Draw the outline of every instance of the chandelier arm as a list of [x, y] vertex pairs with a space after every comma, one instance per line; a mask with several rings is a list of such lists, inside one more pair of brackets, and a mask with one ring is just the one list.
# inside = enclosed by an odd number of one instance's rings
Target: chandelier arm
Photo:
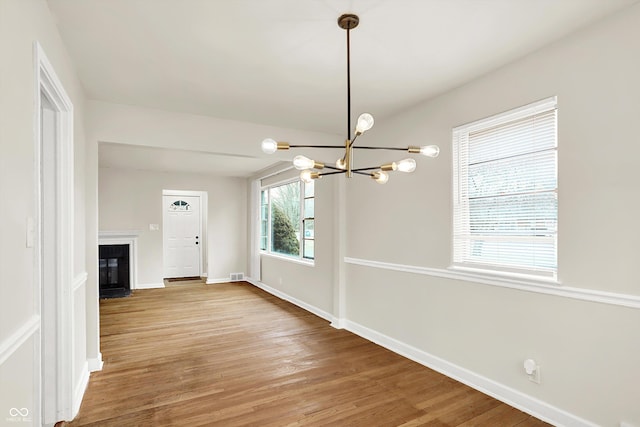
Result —
[[357, 173], [365, 171], [377, 170], [381, 169], [381, 166], [377, 166], [373, 167], [368, 167], [364, 168], [352, 169], [352, 172]]
[[289, 145], [290, 148], [337, 148], [344, 149], [344, 145]]
[[320, 173], [317, 175], [322, 176], [338, 174], [342, 174], [348, 172], [345, 170], [336, 170], [338, 171], [326, 172]]
[[359, 135], [360, 134], [356, 133], [353, 138], [353, 140], [351, 140], [349, 144], [349, 148], [351, 148], [355, 142]]
[[360, 175], [369, 176], [373, 176], [374, 174], [372, 173], [360, 171], [354, 171], [356, 170], [352, 171], [353, 172]]
[[352, 148], [356, 149], [360, 149], [379, 150], [388, 150], [403, 151], [407, 151], [408, 149], [409, 148], [391, 147], [382, 147], [364, 146], [357, 146]]

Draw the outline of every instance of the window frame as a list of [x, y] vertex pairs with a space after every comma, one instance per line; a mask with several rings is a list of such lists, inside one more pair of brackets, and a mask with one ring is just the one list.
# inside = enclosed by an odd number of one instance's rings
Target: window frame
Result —
[[[451, 269], [466, 271], [483, 275], [495, 275], [517, 279], [529, 279], [558, 283], [558, 197], [558, 128], [557, 97], [553, 96], [527, 105], [456, 127], [452, 131], [452, 142], [453, 154], [452, 159], [453, 175], [452, 226]], [[468, 149], [468, 139], [470, 134], [503, 126], [521, 120], [541, 115], [546, 112], [553, 112], [553, 148], [544, 150], [555, 153], [554, 164], [555, 189], [546, 192], [555, 193], [556, 198], [555, 219], [555, 232], [544, 238], [535, 235], [530, 239], [542, 242], [552, 242], [553, 266], [548, 268], [534, 265], [524, 266], [516, 266], [503, 262], [489, 261], [482, 263], [469, 253], [474, 234], [471, 230], [471, 214], [468, 208], [470, 204], [468, 172], [470, 165]], [[509, 239], [509, 234], [505, 232], [496, 235], [512, 243], [518, 240], [515, 236]], [[532, 150], [518, 156], [526, 156], [537, 152]], [[517, 195], [517, 192], [509, 192], [505, 195]], [[491, 162], [501, 162], [500, 157]], [[489, 235], [477, 234], [481, 238]], [[466, 162], [462, 168], [461, 162]]]
[[[313, 196], [307, 197], [305, 193], [307, 184], [299, 178], [295, 177], [296, 178], [286, 179], [266, 185], [261, 185], [259, 196], [260, 221], [259, 238], [259, 251], [261, 255], [266, 255], [289, 261], [310, 265], [315, 265], [315, 249], [313, 257], [306, 257], [304, 253], [305, 248], [304, 240], [313, 240], [315, 245], [315, 236], [309, 239], [304, 236], [304, 229], [305, 221], [310, 220], [314, 221], [314, 229], [315, 227], [315, 185]], [[271, 208], [272, 199], [270, 189], [283, 186], [296, 182], [299, 184], [300, 198], [300, 218], [298, 226], [300, 231], [299, 246], [299, 251], [298, 255], [291, 255], [272, 251], [272, 206]], [[307, 199], [314, 199], [314, 216], [306, 217], [305, 202]], [[262, 234], [263, 212], [264, 207], [266, 207], [267, 216], [266, 221], [266, 236]], [[264, 201], [264, 192], [266, 192], [266, 204], [262, 202]], [[263, 248], [263, 239], [265, 243]]]

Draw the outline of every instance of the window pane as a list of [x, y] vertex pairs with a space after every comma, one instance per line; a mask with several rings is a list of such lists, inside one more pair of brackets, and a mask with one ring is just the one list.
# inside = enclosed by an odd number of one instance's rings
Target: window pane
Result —
[[260, 250], [266, 250], [267, 248], [267, 237], [268, 223], [266, 219], [261, 221], [260, 245]]
[[268, 216], [268, 190], [261, 190], [261, 204], [260, 211], [261, 219], [260, 246], [260, 250], [267, 250]]
[[314, 218], [315, 214], [314, 213], [315, 198], [304, 199], [305, 210], [304, 215], [305, 218]]
[[556, 257], [555, 242], [553, 239], [545, 240], [540, 239], [529, 241], [507, 241], [480, 239], [472, 239], [470, 242], [470, 253], [467, 261], [491, 265], [499, 265], [516, 268], [525, 268], [543, 270], [554, 270], [556, 266]]
[[306, 183], [304, 184], [305, 192], [305, 198], [312, 197], [314, 197], [314, 185], [315, 181], [311, 181], [310, 183]]
[[314, 257], [314, 240], [309, 240], [305, 239], [304, 242], [304, 258], [313, 259]]
[[502, 194], [546, 191], [553, 190], [557, 187], [556, 160], [557, 150], [552, 150], [524, 155], [513, 158], [487, 162], [469, 166], [468, 174], [469, 198], [493, 196]]
[[469, 201], [469, 222], [471, 235], [482, 235], [487, 236], [491, 235], [514, 236], [547, 236], [554, 235], [557, 230], [557, 197], [556, 192], [550, 193], [539, 193], [509, 196], [500, 196], [483, 198]]
[[271, 188], [270, 192], [271, 200], [271, 251], [282, 254], [289, 255], [298, 256], [300, 252], [300, 182], [293, 182], [291, 183]]
[[308, 219], [304, 220], [304, 238], [307, 239], [313, 239], [314, 237], [314, 220], [311, 220]]

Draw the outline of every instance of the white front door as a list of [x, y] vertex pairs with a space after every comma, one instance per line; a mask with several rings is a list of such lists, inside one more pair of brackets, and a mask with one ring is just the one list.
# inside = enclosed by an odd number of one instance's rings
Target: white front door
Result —
[[163, 198], [164, 222], [163, 226], [164, 254], [164, 278], [199, 277], [201, 272], [200, 266], [202, 241], [201, 231], [200, 202], [200, 196], [165, 196]]

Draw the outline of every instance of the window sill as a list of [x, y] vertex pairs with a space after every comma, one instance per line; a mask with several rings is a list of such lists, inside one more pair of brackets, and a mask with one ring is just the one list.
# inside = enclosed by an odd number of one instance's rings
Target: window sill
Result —
[[315, 260], [310, 260], [299, 258], [289, 257], [284, 255], [280, 255], [264, 251], [260, 251], [260, 255], [294, 263], [299, 264], [310, 267], [315, 267]]

